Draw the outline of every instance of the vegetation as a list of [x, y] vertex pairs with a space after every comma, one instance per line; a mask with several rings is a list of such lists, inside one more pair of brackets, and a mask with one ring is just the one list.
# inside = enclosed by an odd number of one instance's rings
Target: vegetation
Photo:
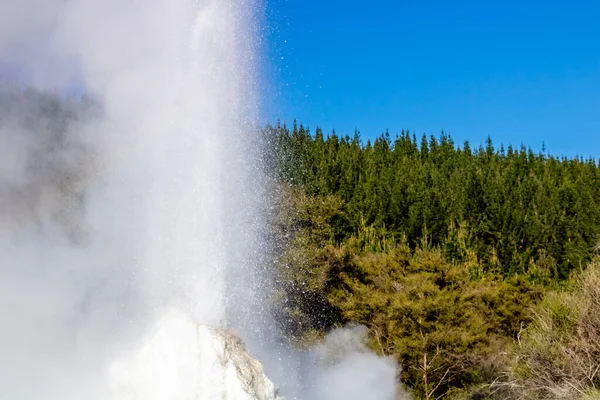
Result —
[[520, 335], [513, 351], [513, 363], [509, 371], [509, 382], [505, 384], [522, 399], [600, 399], [600, 265], [597, 259], [588, 270], [575, 280], [570, 288], [563, 292], [550, 292], [539, 306], [534, 309], [532, 323]]
[[457, 147], [451, 137], [443, 133], [439, 138], [422, 136], [420, 140], [405, 131], [392, 140], [388, 133], [363, 146], [357, 133], [354, 137], [339, 137], [334, 133], [327, 137], [318, 129], [313, 136], [302, 126], [294, 126], [291, 131], [284, 126], [267, 128], [272, 145], [272, 162], [277, 168], [278, 177], [282, 182], [302, 188], [310, 196], [334, 195], [344, 202], [342, 220], [338, 220], [333, 232], [338, 243], [355, 234], [362, 225], [383, 228], [397, 239], [404, 236], [412, 250], [424, 239], [432, 246], [441, 246], [448, 257], [460, 261], [465, 255], [455, 250], [458, 230], [462, 228], [469, 250], [473, 250], [482, 269], [504, 276], [531, 272], [533, 262], [539, 273], [556, 280], [568, 278], [571, 271], [581, 269], [590, 259], [591, 250], [596, 243], [600, 229], [600, 171], [594, 160], [568, 159], [533, 153], [524, 147], [495, 150], [490, 138], [485, 145], [473, 150], [468, 143]]
[[[278, 261], [279, 319], [284, 332], [299, 343], [312, 342], [333, 326], [359, 322], [370, 329], [372, 349], [397, 358], [403, 367], [399, 379], [420, 399], [455, 398], [558, 398], [555, 392], [544, 397], [536, 390], [539, 362], [546, 366], [546, 379], [555, 379], [556, 364], [538, 359], [556, 343], [543, 329], [554, 329], [541, 317], [550, 312], [553, 297], [572, 285], [569, 280], [591, 260], [600, 229], [598, 167], [594, 160], [559, 159], [522, 148], [494, 149], [491, 140], [473, 152], [467, 143], [458, 148], [449, 136], [422, 138], [419, 145], [415, 137], [405, 132], [392, 141], [388, 134], [362, 146], [359, 136], [340, 138], [333, 134], [326, 138], [318, 129], [314, 136], [300, 125], [290, 131], [284, 126], [266, 128], [273, 147], [271, 162], [280, 183], [277, 229], [281, 256]], [[581, 392], [591, 396], [581, 372], [557, 386], [575, 385]], [[583, 342], [581, 328], [572, 328], [562, 348], [573, 349], [571, 340]], [[564, 354], [554, 354], [553, 362], [569, 360]], [[600, 315], [600, 305], [590, 300], [585, 307], [595, 307]], [[589, 328], [600, 335], [600, 323]], [[521, 347], [511, 349], [520, 339]], [[540, 338], [550, 340], [541, 345]]]

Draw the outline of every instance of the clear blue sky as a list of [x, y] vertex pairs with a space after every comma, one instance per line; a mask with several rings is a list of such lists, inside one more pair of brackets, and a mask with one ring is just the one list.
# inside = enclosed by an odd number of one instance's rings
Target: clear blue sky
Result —
[[267, 0], [267, 46], [263, 69], [264, 83], [264, 119], [274, 121], [278, 118], [289, 123], [295, 118], [314, 129], [317, 125], [329, 132], [334, 127], [339, 134], [352, 134], [357, 127], [364, 139], [374, 137], [388, 129], [393, 134], [405, 128], [420, 134], [449, 132], [459, 143], [467, 139], [474, 145], [481, 143], [490, 135], [496, 144], [528, 145], [537, 151], [545, 144], [548, 151], [557, 155], [578, 155], [600, 157], [600, 1], [512, 1], [411, 1]]

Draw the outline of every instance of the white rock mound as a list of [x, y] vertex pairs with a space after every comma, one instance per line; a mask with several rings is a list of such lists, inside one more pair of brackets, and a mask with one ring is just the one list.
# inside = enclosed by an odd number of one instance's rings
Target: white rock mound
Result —
[[114, 363], [109, 370], [111, 394], [113, 400], [283, 400], [278, 395], [273, 384], [267, 377], [260, 362], [250, 355], [239, 338], [225, 331], [198, 324], [188, 315], [176, 310], [169, 310], [159, 321], [137, 352], [123, 360]]

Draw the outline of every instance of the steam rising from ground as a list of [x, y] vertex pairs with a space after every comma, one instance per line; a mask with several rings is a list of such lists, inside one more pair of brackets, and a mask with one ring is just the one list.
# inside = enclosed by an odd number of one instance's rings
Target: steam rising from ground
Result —
[[[253, 49], [250, 37], [252, 3], [241, 0], [25, 0], [0, 0], [0, 69], [41, 88], [85, 88], [98, 102], [68, 100], [3, 81], [0, 99], [0, 317], [0, 386], [3, 397], [14, 399], [111, 399], [105, 379], [107, 368], [117, 356], [133, 346], [166, 305], [189, 311], [200, 323], [234, 327], [265, 362], [268, 374], [288, 368], [287, 377], [279, 373], [280, 383], [296, 373], [310, 377], [312, 384], [287, 384], [299, 398], [332, 399], [393, 398], [394, 366], [355, 346], [337, 364], [306, 369], [295, 352], [275, 345], [262, 283], [266, 279], [260, 267], [265, 261], [261, 207], [265, 196], [257, 157], [260, 147], [250, 129], [255, 115]], [[334, 333], [317, 355], [333, 343], [346, 343], [342, 333]], [[310, 356], [309, 366], [322, 356]], [[366, 371], [359, 377], [345, 372]]]
[[383, 359], [370, 352], [365, 344], [367, 332], [365, 327], [356, 326], [332, 331], [327, 337], [324, 343], [312, 350], [317, 362], [317, 368], [312, 372], [314, 384], [309, 390], [309, 398], [320, 399], [341, 400], [367, 398], [378, 399], [395, 399], [397, 389], [395, 380], [396, 374], [396, 364], [390, 359]]

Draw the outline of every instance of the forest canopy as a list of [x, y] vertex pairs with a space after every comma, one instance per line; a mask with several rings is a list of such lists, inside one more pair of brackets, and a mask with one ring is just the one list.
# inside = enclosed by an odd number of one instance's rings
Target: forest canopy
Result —
[[595, 159], [558, 158], [522, 147], [495, 148], [490, 137], [484, 144], [474, 148], [467, 142], [458, 146], [448, 134], [418, 137], [405, 131], [393, 138], [386, 133], [364, 144], [359, 136], [339, 136], [334, 132], [327, 136], [318, 128], [313, 135], [301, 125], [294, 124], [291, 130], [284, 125], [267, 128], [272, 147], [272, 161], [280, 181], [301, 188], [310, 196], [335, 196], [343, 202], [340, 218], [336, 222], [333, 235], [338, 243], [348, 239], [364, 225], [386, 230], [386, 234], [399, 240], [404, 237], [412, 249], [422, 242], [441, 247], [447, 258], [460, 261], [466, 257], [465, 250], [460, 248], [458, 236], [462, 236], [469, 250], [474, 251], [479, 268], [506, 276], [517, 274], [540, 274], [555, 280], [566, 279], [573, 270], [581, 269], [590, 259], [600, 234], [600, 172]]

